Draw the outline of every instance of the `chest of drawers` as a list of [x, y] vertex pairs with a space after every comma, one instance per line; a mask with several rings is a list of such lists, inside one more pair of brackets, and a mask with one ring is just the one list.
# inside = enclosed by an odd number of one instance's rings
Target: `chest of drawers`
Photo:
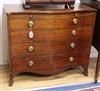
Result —
[[86, 6], [77, 4], [79, 5], [78, 6], [76, 5], [74, 9], [69, 10], [63, 9], [49, 9], [43, 10], [39, 9], [27, 10], [22, 9], [21, 5], [6, 5], [5, 8], [7, 14], [8, 28], [9, 48], [9, 66], [10, 80], [9, 85], [11, 86], [13, 83], [13, 77], [22, 72], [30, 72], [43, 75], [51, 75], [59, 73], [64, 71], [68, 69], [69, 68], [81, 66], [83, 69], [83, 73], [86, 77], [88, 74], [88, 67], [90, 51], [91, 47], [91, 43], [95, 18], [96, 13], [95, 9], [90, 8]]

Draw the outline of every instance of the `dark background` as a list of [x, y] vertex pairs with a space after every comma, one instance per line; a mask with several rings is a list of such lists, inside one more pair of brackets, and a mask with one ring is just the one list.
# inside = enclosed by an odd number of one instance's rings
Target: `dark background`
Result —
[[95, 1], [97, 0], [81, 0], [81, 2], [88, 2]]

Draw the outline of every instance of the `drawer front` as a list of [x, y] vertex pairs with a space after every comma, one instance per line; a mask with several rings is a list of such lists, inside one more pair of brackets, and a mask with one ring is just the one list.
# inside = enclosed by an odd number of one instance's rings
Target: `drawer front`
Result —
[[[95, 12], [94, 14], [92, 13], [78, 13], [80, 14], [76, 13], [72, 13], [74, 14], [70, 14], [62, 15], [64, 14], [60, 15], [33, 15], [31, 19], [32, 23], [33, 21], [33, 26], [32, 28], [37, 30], [40, 29], [38, 30], [42, 29], [40, 30], [55, 29], [59, 29], [72, 28], [77, 26], [78, 27], [86, 26], [90, 26], [94, 24], [93, 22], [95, 19]], [[28, 24], [30, 20], [30, 15], [12, 15], [8, 17], [9, 20], [8, 25], [9, 23], [9, 30], [13, 31], [16, 30], [20, 31], [24, 29], [30, 30], [29, 29]]]
[[31, 55], [49, 55], [54, 54], [54, 55], [56, 54], [69, 52], [73, 52], [80, 51], [89, 50], [90, 48], [90, 41], [92, 40], [86, 39], [77, 39], [76, 41], [72, 40], [68, 41], [70, 40], [66, 40], [66, 42], [54, 43], [29, 43], [15, 44], [11, 45], [11, 56], [14, 57], [24, 56]]
[[[44, 59], [46, 58], [33, 57], [27, 56], [29, 57], [19, 58], [13, 58], [12, 61], [12, 67], [13, 71], [22, 71], [22, 72], [26, 71], [24, 72], [29, 71], [33, 71], [31, 72], [35, 71], [40, 73], [43, 72], [43, 74], [47, 72], [52, 72], [53, 70], [52, 66], [51, 65], [48, 61], [49, 60]], [[20, 68], [21, 68], [21, 69], [20, 70]]]
[[12, 58], [12, 67], [13, 71], [24, 72], [25, 70], [25, 72], [27, 71], [36, 73], [41, 74], [48, 75], [46, 74], [51, 74], [60, 73], [58, 72], [63, 71], [71, 67], [78, 66], [78, 65], [87, 64], [88, 62], [88, 56], [84, 55], [87, 53], [80, 54], [76, 53], [77, 54], [69, 53], [66, 55], [67, 54], [57, 56], [53, 56], [53, 55], [48, 57], [44, 57], [40, 56], [42, 57], [38, 56], [39, 57], [33, 56], [35, 57], [30, 56], [22, 58]]
[[14, 43], [29, 42], [29, 41], [32, 42], [55, 42], [66, 41], [68, 39], [83, 38], [81, 39], [85, 38], [83, 39], [91, 38], [93, 31], [92, 32], [92, 27], [82, 27], [78, 28], [69, 29], [57, 30], [53, 30], [39, 31], [35, 30], [37, 31], [33, 31], [34, 36], [32, 37], [34, 38], [29, 38], [29, 31], [25, 30], [26, 31], [15, 31], [10, 33], [11, 38], [11, 42]]

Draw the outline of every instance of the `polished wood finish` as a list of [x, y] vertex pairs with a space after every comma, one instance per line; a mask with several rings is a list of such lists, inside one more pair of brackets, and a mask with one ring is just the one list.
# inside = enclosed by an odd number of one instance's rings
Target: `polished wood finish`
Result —
[[16, 15], [20, 14], [18, 15], [23, 14], [21, 15], [25, 14], [23, 15], [29, 14], [29, 15], [34, 13], [35, 14], [45, 14], [49, 15], [50, 14], [55, 14], [53, 15], [58, 14], [59, 16], [59, 14], [63, 15], [61, 14], [75, 14], [77, 12], [78, 13], [82, 13], [82, 14], [86, 13], [95, 12], [95, 9], [89, 7], [84, 5], [79, 4], [75, 4], [74, 9], [67, 9], [62, 5], [55, 6], [53, 7], [54, 6], [49, 7], [47, 6], [46, 8], [42, 7], [34, 7], [33, 9], [29, 9], [27, 10], [23, 9], [23, 6], [19, 4], [15, 5], [17, 4], [11, 4], [9, 5], [5, 5], [5, 10], [8, 16], [9, 15], [15, 15], [16, 13]]
[[[64, 71], [70, 68], [72, 68], [80, 66], [83, 68], [83, 73], [86, 77], [88, 74], [88, 68], [89, 58], [91, 46], [93, 31], [93, 29], [95, 21], [96, 10], [85, 6], [80, 4], [78, 4], [77, 8], [69, 10], [65, 9], [57, 9], [59, 8], [49, 9], [48, 8], [41, 10], [36, 9], [30, 10], [25, 10], [21, 8], [21, 5], [18, 5], [19, 7], [15, 9], [16, 5], [9, 6], [5, 6], [6, 13], [7, 13], [9, 42], [9, 58], [10, 58], [9, 62], [10, 76], [10, 80], [9, 85], [11, 86], [13, 83], [13, 78], [18, 74], [24, 72], [30, 72], [45, 75], [51, 75], [59, 73]], [[30, 32], [30, 37], [29, 35]]]
[[[63, 71], [67, 69], [65, 68], [69, 68], [74, 67], [78, 65], [82, 65], [87, 64], [87, 61], [85, 60], [84, 62], [84, 59], [82, 59], [83, 54], [79, 53], [81, 54], [77, 53], [70, 53], [68, 54], [61, 54], [57, 55], [41, 56], [31, 56], [16, 58], [12, 58], [13, 61], [12, 62], [13, 66], [12, 64], [12, 68], [15, 73], [20, 72], [31, 72], [44, 75], [49, 75], [58, 73]], [[72, 63], [69, 59], [71, 55], [72, 56], [74, 57], [74, 61]], [[31, 61], [32, 61], [35, 63], [31, 66], [29, 66], [29, 62]], [[88, 56], [84, 54], [85, 59], [88, 59], [87, 58]], [[79, 59], [78, 57], [80, 56], [81, 58]], [[81, 62], [82, 60], [83, 62], [83, 63]]]
[[[56, 43], [25, 43], [15, 44], [11, 45], [10, 49], [11, 47], [11, 55], [12, 57], [16, 57], [30, 55], [52, 55], [50, 54], [55, 55], [58, 53], [66, 53], [67, 50], [68, 54], [70, 52], [75, 52], [80, 51], [78, 52], [84, 51], [85, 48], [86, 53], [88, 51], [88, 47], [90, 47], [90, 43], [88, 43], [92, 40], [88, 39], [77, 39], [75, 42], [75, 38], [74, 40], [68, 40], [58, 43], [60, 42]], [[33, 51], [30, 52], [28, 49], [30, 46], [34, 47]], [[75, 48], [72, 48], [71, 45], [73, 43], [75, 43]]]
[[[53, 15], [53, 18], [52, 15], [34, 15], [32, 16], [32, 20], [34, 23], [33, 31], [35, 31], [38, 30], [36, 31], [42, 30], [46, 31], [47, 30], [62, 29], [74, 28], [75, 25], [73, 23], [73, 19], [75, 19], [75, 17], [77, 18], [78, 22], [76, 25], [76, 27], [80, 27], [89, 26], [93, 25], [94, 18], [95, 14], [91, 12], [92, 13], [84, 13], [86, 14], [81, 13], [77, 14], [77, 16], [74, 14], [76, 13], [71, 14], [59, 15]], [[31, 15], [13, 15], [9, 16], [9, 18], [10, 22], [9, 20], [10, 29], [11, 31], [18, 30], [16, 31], [20, 30], [18, 31], [27, 30], [29, 29], [27, 25], [27, 24], [29, 20]], [[87, 21], [84, 20], [87, 19]], [[17, 24], [16, 25], [16, 26], [13, 25]], [[90, 16], [92, 17], [89, 17]]]
[[[29, 42], [44, 42], [48, 41], [49, 43], [52, 42], [67, 41], [65, 40], [72, 39], [70, 40], [77, 39], [79, 36], [81, 39], [85, 39], [89, 38], [90, 34], [91, 36], [91, 31], [92, 27], [84, 27], [80, 28], [68, 29], [60, 29], [59, 31], [57, 30], [51, 30], [47, 29], [49, 30], [44, 30], [38, 31], [37, 29], [33, 29], [34, 37], [34, 39], [29, 39], [28, 34], [27, 28], [25, 29], [20, 30], [19, 28], [19, 30], [15, 29], [13, 30], [12, 28], [12, 32], [10, 34], [11, 38], [11, 42], [12, 44], [16, 43]], [[77, 35], [78, 36], [75, 36], [72, 34], [73, 30], [75, 30]], [[21, 39], [20, 37], [21, 34]]]

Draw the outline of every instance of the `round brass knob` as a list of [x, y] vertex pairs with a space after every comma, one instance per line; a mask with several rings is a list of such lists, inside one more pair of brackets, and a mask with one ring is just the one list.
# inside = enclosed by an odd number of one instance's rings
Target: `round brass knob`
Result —
[[34, 48], [33, 46], [29, 46], [28, 49], [29, 52], [31, 52], [35, 49]]
[[70, 44], [71, 48], [75, 48], [76, 44], [75, 46], [75, 43], [72, 43]]
[[30, 67], [34, 65], [34, 61], [29, 61], [28, 66], [30, 66]]
[[76, 25], [78, 23], [78, 19], [77, 18], [73, 18], [73, 23]]
[[75, 36], [76, 35], [76, 31], [74, 30], [72, 30], [72, 35]]
[[69, 57], [69, 61], [72, 62], [74, 61], [74, 57]]
[[34, 23], [31, 19], [28, 23], [29, 27], [32, 27]]

